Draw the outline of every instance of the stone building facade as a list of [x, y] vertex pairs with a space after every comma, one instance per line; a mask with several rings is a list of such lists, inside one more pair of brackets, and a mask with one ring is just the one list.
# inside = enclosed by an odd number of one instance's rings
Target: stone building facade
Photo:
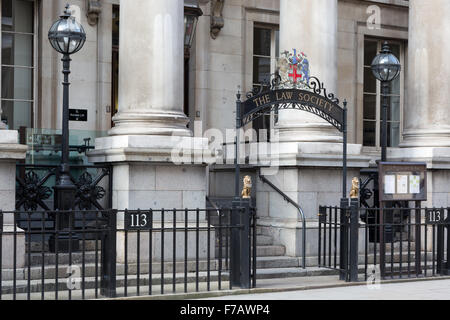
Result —
[[[312, 74], [322, 80], [329, 91], [348, 102], [349, 165], [348, 182], [364, 168], [374, 166], [380, 157], [381, 103], [380, 84], [373, 78], [369, 66], [384, 41], [388, 41], [402, 65], [401, 75], [391, 84], [389, 116], [388, 159], [399, 161], [426, 161], [428, 168], [428, 206], [448, 206], [450, 201], [450, 66], [446, 60], [450, 52], [450, 1], [443, 0], [198, 0], [203, 15], [199, 17], [195, 38], [187, 60], [183, 45], [183, 0], [71, 0], [71, 10], [86, 29], [87, 39], [83, 49], [72, 57], [70, 109], [86, 110], [87, 119], [70, 122], [72, 144], [80, 144], [88, 137], [96, 146], [82, 161], [114, 163], [113, 207], [119, 209], [153, 207], [206, 207], [205, 198], [228, 198], [234, 195], [232, 166], [217, 163], [221, 156], [212, 150], [205, 133], [214, 129], [224, 133], [235, 126], [235, 103], [237, 91], [247, 92], [261, 85], [275, 71], [277, 58], [282, 51], [302, 50], [308, 57]], [[51, 47], [47, 38], [48, 29], [63, 11], [66, 2], [58, 0], [2, 0], [2, 79], [0, 153], [6, 166], [25, 156], [23, 144], [28, 144], [27, 161], [46, 161], [53, 152], [35, 152], [41, 143], [51, 146], [61, 127], [62, 79], [60, 57]], [[266, 116], [253, 124], [254, 128], [271, 128], [280, 136], [279, 170], [267, 178], [303, 207], [312, 238], [317, 224], [318, 204], [337, 205], [341, 196], [342, 138], [334, 128], [311, 114], [290, 110]], [[287, 247], [287, 255], [298, 256], [301, 225], [298, 212], [273, 190], [261, 183], [257, 176], [266, 170], [257, 164], [243, 167], [242, 174], [251, 174], [254, 182], [253, 194], [262, 226], [270, 228], [276, 240]], [[187, 156], [200, 157], [198, 161], [177, 166], [171, 160], [173, 148], [182, 145]], [[1, 199], [1, 206], [11, 207], [11, 196]], [[19, 131], [18, 144], [12, 143], [13, 130]], [[312, 240], [307, 253], [315, 251]], [[15, 190], [12, 182], [4, 190]], [[42, 142], [44, 136], [51, 142]]]

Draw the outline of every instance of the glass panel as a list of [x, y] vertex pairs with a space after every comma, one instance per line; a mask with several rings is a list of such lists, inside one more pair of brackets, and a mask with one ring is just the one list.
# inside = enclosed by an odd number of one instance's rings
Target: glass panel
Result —
[[393, 94], [400, 95], [400, 74], [396, 79], [392, 80], [390, 84], [390, 93]]
[[275, 45], [276, 49], [275, 54], [278, 59], [280, 53], [279, 50], [280, 52], [279, 45], [279, 32], [277, 29], [275, 32]]
[[17, 32], [34, 33], [33, 22], [34, 11], [33, 8], [33, 2], [26, 0], [13, 0], [14, 29]]
[[387, 123], [388, 137], [388, 147], [398, 147], [400, 138], [400, 122], [389, 122]]
[[376, 140], [376, 122], [374, 121], [364, 121], [363, 134], [363, 145], [366, 146], [375, 146]]
[[376, 95], [364, 94], [364, 119], [376, 120]]
[[27, 33], [33, 33], [34, 31], [33, 23], [34, 9], [34, 2], [26, 0], [2, 0], [2, 31], [13, 31]]
[[10, 67], [2, 67], [2, 98], [9, 99], [19, 99], [32, 100], [33, 96], [32, 84], [33, 78], [33, 70], [28, 68]]
[[270, 56], [271, 38], [271, 29], [254, 28], [254, 53], [255, 55], [259, 55]]
[[11, 129], [17, 130], [21, 127], [31, 127], [32, 111], [32, 103], [27, 102], [7, 101], [2, 101], [2, 121], [7, 124], [9, 130], [13, 130]]
[[269, 81], [270, 77], [270, 58], [266, 58], [254, 57], [253, 62], [254, 63], [253, 68], [253, 83], [261, 83], [265, 81]]
[[389, 44], [390, 48], [392, 52], [398, 60], [399, 58], [400, 60], [400, 45], [398, 44]]
[[2, 30], [5, 31], [12, 31], [13, 29], [12, 7], [12, 0], [2, 0]]
[[371, 71], [370, 67], [365, 67], [364, 70], [364, 92], [371, 93], [376, 93], [376, 81], [377, 81], [373, 75], [372, 71]]
[[2, 64], [9, 65], [29, 66], [32, 67], [33, 65], [33, 37], [34, 36], [30, 35], [3, 33], [2, 36]]
[[364, 44], [364, 65], [366, 66], [370, 66], [373, 60], [377, 54], [377, 41], [367, 40], [366, 40]]
[[118, 46], [119, 44], [119, 18], [120, 14], [119, 10], [119, 6], [115, 5], [113, 7], [113, 14], [112, 31], [113, 35], [112, 38], [113, 46]]
[[390, 99], [390, 103], [388, 109], [388, 120], [391, 121], [400, 121], [400, 96], [391, 96]]

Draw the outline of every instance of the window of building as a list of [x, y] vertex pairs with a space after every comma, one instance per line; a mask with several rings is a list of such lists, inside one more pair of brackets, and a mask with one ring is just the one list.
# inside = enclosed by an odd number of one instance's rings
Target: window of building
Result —
[[[112, 117], [118, 112], [118, 105], [119, 75], [119, 27], [120, 9], [119, 5], [113, 5], [112, 26], [112, 86], [111, 95], [112, 103]], [[115, 126], [112, 120], [111, 122], [111, 126]]]
[[2, 121], [6, 124], [8, 128], [17, 130], [25, 127], [29, 128], [33, 126], [33, 111], [35, 100], [34, 85], [35, 63], [34, 55], [35, 39], [35, 3], [31, 0], [3, 0], [1, 6], [2, 14], [1, 35], [2, 44], [1, 63], [1, 95]]
[[[275, 73], [277, 60], [279, 53], [279, 33], [278, 26], [261, 26], [257, 25], [254, 27], [253, 40], [253, 87], [260, 88], [267, 82], [270, 81], [271, 74]], [[274, 116], [273, 114], [267, 114], [253, 122], [253, 128], [258, 131], [260, 129], [266, 129], [268, 130], [272, 127]]]
[[[383, 96], [381, 93], [381, 83], [377, 81], [373, 75], [370, 67], [373, 59], [379, 52], [385, 40], [369, 39], [365, 39], [364, 46], [364, 59], [363, 112], [363, 146], [376, 147], [381, 146], [381, 133], [382, 125], [381, 121]], [[390, 83], [388, 94], [389, 99], [388, 112], [388, 132], [387, 136], [388, 142], [388, 147], [398, 147], [400, 142], [401, 130], [401, 123], [403, 104], [404, 53], [404, 46], [401, 42], [389, 41], [389, 45], [394, 55], [399, 58], [402, 65], [402, 71], [398, 77]]]

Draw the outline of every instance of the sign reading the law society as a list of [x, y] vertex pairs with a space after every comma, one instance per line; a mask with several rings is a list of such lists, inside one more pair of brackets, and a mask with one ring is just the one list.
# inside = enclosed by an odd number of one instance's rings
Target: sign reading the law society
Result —
[[380, 192], [380, 201], [426, 201], [427, 190], [426, 187], [426, 163], [396, 162], [381, 162], [379, 165], [379, 174]]

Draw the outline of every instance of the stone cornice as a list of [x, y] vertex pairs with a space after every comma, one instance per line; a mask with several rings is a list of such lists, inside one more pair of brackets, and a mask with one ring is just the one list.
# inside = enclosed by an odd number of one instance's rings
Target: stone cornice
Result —
[[18, 160], [25, 159], [26, 157], [26, 153], [28, 149], [28, 146], [19, 144], [0, 144], [0, 160]]

